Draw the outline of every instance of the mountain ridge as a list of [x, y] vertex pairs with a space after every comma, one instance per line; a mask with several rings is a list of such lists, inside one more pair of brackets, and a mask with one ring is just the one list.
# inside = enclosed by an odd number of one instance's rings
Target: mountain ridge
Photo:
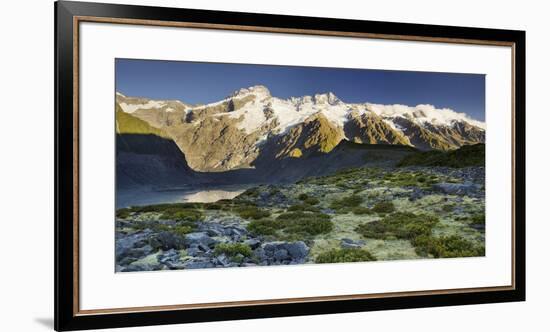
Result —
[[258, 158], [275, 161], [285, 158], [305, 158], [312, 152], [328, 153], [343, 140], [366, 144], [393, 144], [413, 146], [421, 150], [452, 150], [465, 145], [485, 142], [485, 124], [466, 115], [449, 109], [437, 109], [433, 106], [424, 104], [412, 107], [403, 105], [384, 105], [368, 103], [346, 103], [331, 92], [284, 99], [272, 96], [268, 88], [260, 85], [237, 90], [222, 100], [204, 105], [194, 106], [181, 101], [126, 97], [120, 93], [116, 94], [117, 105], [124, 111], [167, 133], [175, 142], [187, 158], [189, 165], [194, 171], [215, 172], [255, 167]]

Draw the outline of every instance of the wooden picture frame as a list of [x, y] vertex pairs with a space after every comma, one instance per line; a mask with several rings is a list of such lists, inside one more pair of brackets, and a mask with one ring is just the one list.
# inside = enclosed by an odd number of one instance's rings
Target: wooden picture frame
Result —
[[[525, 31], [520, 31], [367, 21], [183, 9], [60, 1], [55, 3], [55, 263], [55, 329], [59, 331], [119, 327], [307, 315], [442, 306], [519, 301], [525, 300]], [[79, 128], [80, 124], [79, 103], [79, 27], [82, 22], [90, 22], [129, 25], [175, 27], [339, 37], [345, 37], [498, 46], [509, 47], [513, 53], [510, 71], [512, 78], [512, 145], [508, 147], [512, 152], [512, 207], [510, 224], [512, 235], [511, 285], [505, 286], [346, 295], [206, 303], [83, 310], [79, 306], [79, 264], [79, 182], [80, 162]]]

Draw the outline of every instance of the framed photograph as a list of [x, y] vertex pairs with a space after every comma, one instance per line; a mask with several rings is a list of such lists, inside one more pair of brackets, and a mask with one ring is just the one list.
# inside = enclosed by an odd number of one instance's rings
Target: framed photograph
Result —
[[55, 329], [66, 330], [118, 327], [516, 301], [525, 300], [525, 31], [520, 31], [150, 7], [60, 1], [55, 4], [55, 145], [55, 259]]

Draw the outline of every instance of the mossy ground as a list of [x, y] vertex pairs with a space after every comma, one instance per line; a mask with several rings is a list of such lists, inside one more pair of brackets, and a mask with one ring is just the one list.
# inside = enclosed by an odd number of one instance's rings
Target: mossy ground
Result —
[[[215, 203], [197, 203], [167, 204], [121, 209], [117, 211], [117, 219], [131, 221], [130, 226], [124, 225], [126, 231], [139, 228], [158, 227], [168, 231], [183, 234], [193, 231], [197, 222], [239, 223], [250, 232], [269, 241], [304, 241], [311, 248], [306, 262], [312, 263], [338, 260], [351, 261], [366, 257], [372, 257], [364, 260], [392, 260], [447, 257], [482, 256], [485, 251], [485, 220], [484, 169], [453, 169], [437, 167], [415, 167], [411, 168], [362, 168], [343, 170], [329, 176], [306, 178], [294, 184], [280, 185], [261, 185], [250, 189], [232, 200], [222, 200]], [[463, 195], [445, 194], [434, 189], [433, 185], [439, 183], [460, 183], [477, 183], [480, 189], [473, 194]], [[342, 251], [342, 239], [354, 240], [361, 251], [355, 252]], [[246, 250], [241, 247], [226, 247], [223, 252]]]

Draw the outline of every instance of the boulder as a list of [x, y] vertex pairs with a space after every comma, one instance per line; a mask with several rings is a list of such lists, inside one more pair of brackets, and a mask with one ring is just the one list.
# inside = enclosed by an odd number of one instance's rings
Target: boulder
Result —
[[298, 242], [288, 243], [285, 246], [288, 253], [292, 259], [301, 259], [307, 257], [307, 256], [309, 252], [309, 247], [302, 241], [296, 241]]
[[[309, 248], [303, 241], [291, 242], [286, 242], [278, 241], [276, 242], [269, 242], [264, 244], [256, 250], [256, 256], [262, 261], [269, 261], [267, 262], [277, 261], [279, 265], [283, 260], [284, 262], [296, 260], [297, 261], [303, 262], [307, 256], [309, 252]], [[259, 249], [263, 249], [260, 253]]]
[[169, 267], [172, 267], [180, 262], [180, 253], [173, 249], [171, 249], [167, 251], [162, 253], [157, 256], [157, 261], [160, 263], [165, 265]]
[[137, 248], [133, 248], [126, 252], [126, 257], [136, 258], [138, 259], [146, 256], [153, 252], [153, 248], [149, 244], [145, 245], [145, 246]]
[[165, 231], [158, 233], [155, 237], [151, 239], [150, 243], [152, 247], [159, 248], [163, 250], [178, 249], [182, 249], [185, 247], [185, 243], [184, 239], [180, 236], [170, 232]]
[[208, 236], [206, 232], [193, 232], [195, 233], [190, 233], [185, 235], [185, 243], [187, 246], [191, 246], [195, 244], [198, 245], [202, 245], [208, 247], [214, 245], [217, 241]]
[[211, 262], [209, 261], [200, 261], [190, 260], [192, 261], [188, 261], [182, 264], [182, 267], [185, 269], [195, 269], [208, 268], [212, 268], [216, 266]]
[[261, 243], [261, 241], [257, 239], [251, 238], [253, 239], [248, 239], [244, 241], [244, 243], [253, 249], [255, 249], [259, 247]]
[[273, 254], [274, 259], [281, 261], [286, 260], [289, 256], [288, 251], [285, 249], [277, 249]]
[[482, 186], [471, 183], [466, 182], [462, 184], [458, 183], [438, 183], [431, 186], [433, 190], [447, 194], [456, 195], [467, 195], [471, 193], [475, 193], [479, 191]]
[[117, 261], [127, 256], [132, 249], [136, 248], [143, 247], [148, 244], [148, 240], [152, 233], [149, 229], [131, 234], [126, 234], [118, 232], [116, 234], [116, 238], [115, 249]]

